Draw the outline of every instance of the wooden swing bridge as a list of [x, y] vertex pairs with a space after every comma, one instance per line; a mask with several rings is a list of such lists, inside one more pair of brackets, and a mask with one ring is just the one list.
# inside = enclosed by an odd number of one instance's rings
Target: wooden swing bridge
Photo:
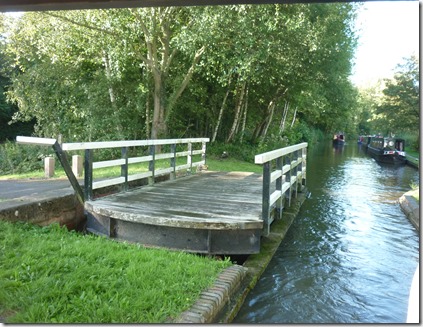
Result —
[[[31, 144], [52, 146], [79, 200], [83, 204], [87, 218], [87, 231], [114, 239], [139, 243], [144, 245], [170, 248], [194, 253], [243, 255], [260, 252], [260, 237], [269, 235], [271, 223], [276, 219], [282, 219], [283, 210], [304, 186], [306, 181], [306, 160], [307, 142], [256, 155], [255, 163], [263, 166], [263, 173], [207, 171], [206, 162], [206, 144], [209, 138], [198, 138], [70, 143], [59, 144], [56, 139], [17, 136], [17, 142], [21, 144]], [[70, 152], [84, 153], [84, 185], [80, 185], [69, 163], [68, 156]], [[94, 171], [117, 166], [117, 177], [94, 178]], [[93, 160], [103, 149], [114, 155], [113, 159], [98, 161]]]

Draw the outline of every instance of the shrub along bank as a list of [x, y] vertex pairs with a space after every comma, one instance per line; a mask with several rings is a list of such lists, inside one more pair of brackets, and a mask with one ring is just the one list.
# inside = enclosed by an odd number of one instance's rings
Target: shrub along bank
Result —
[[159, 249], [146, 248], [139, 245], [113, 241], [93, 235], [83, 235], [55, 225], [41, 227], [23, 223], [0, 222], [0, 322], [11, 323], [162, 323], [177, 316], [193, 304], [201, 292], [211, 286], [220, 272], [231, 264], [229, 260], [219, 261], [211, 258], [190, 254]]

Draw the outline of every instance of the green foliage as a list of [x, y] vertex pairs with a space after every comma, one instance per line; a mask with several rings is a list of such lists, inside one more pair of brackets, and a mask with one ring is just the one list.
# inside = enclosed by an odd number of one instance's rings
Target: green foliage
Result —
[[207, 156], [214, 158], [221, 158], [222, 154], [226, 152], [230, 158], [238, 159], [239, 160], [254, 163], [254, 156], [259, 153], [257, 147], [249, 144], [225, 143], [215, 142], [207, 145]]
[[185, 253], [156, 249], [147, 249], [135, 244], [119, 243], [100, 237], [69, 232], [55, 224], [47, 227], [42, 227], [21, 223], [14, 224], [0, 220], [0, 316], [5, 317], [5, 322], [16, 323], [163, 323], [167, 320], [175, 317], [194, 303], [200, 292], [211, 285], [220, 271], [231, 264], [228, 260], [220, 261]]
[[411, 56], [410, 58], [406, 58], [404, 63], [397, 66], [397, 70], [392, 80], [385, 80], [386, 85], [383, 91], [384, 96], [381, 103], [377, 108], [377, 113], [381, 115], [387, 132], [392, 133], [397, 133], [405, 131], [414, 132], [419, 130], [420, 116], [419, 67], [419, 59], [415, 56]]
[[410, 153], [413, 151], [419, 151], [419, 142], [418, 137], [419, 139], [419, 132], [409, 132], [407, 133], [401, 133], [400, 137], [404, 138], [406, 147], [406, 152]]
[[257, 144], [247, 143], [249, 142], [241, 143], [231, 143], [215, 142], [207, 145], [207, 157], [220, 160], [225, 151], [230, 159], [244, 161], [248, 163], [254, 163], [254, 159], [255, 155], [266, 152], [296, 144], [306, 142], [311, 146], [315, 143], [324, 139], [325, 137], [322, 131], [309, 127], [306, 123], [302, 122], [303, 123], [298, 123], [291, 129], [281, 135], [276, 133], [275, 134], [271, 134], [264, 138]]
[[16, 115], [19, 109], [17, 106], [12, 104], [7, 101], [5, 93], [7, 91], [10, 84], [10, 73], [9, 69], [10, 63], [5, 53], [6, 41], [3, 33], [7, 32], [6, 24], [7, 18], [0, 14], [0, 38], [0, 143], [6, 140], [12, 140], [18, 135], [31, 135], [35, 121], [25, 122], [16, 122], [12, 124], [11, 123], [13, 116]]
[[41, 170], [43, 169], [44, 165], [43, 159], [47, 156], [54, 154], [53, 150], [42, 146], [23, 146], [7, 140], [5, 143], [0, 145], [0, 174], [4, 175], [9, 174], [23, 173]]
[[[351, 67], [350, 63], [356, 43], [351, 27], [357, 6], [349, 3], [249, 5], [172, 8], [142, 8], [136, 9], [25, 13], [17, 23], [5, 27], [9, 32], [3, 53], [13, 69], [10, 73], [12, 84], [7, 96], [20, 108], [15, 120], [36, 119], [36, 132], [38, 136], [56, 137], [61, 133], [65, 142], [128, 139], [142, 139], [151, 135], [151, 129], [160, 129], [165, 137], [212, 136], [217, 127], [217, 141], [260, 143], [269, 134], [277, 135], [285, 102], [290, 104], [286, 123], [299, 120], [326, 132], [356, 124], [353, 114], [356, 98], [348, 78]], [[223, 117], [218, 122], [220, 109]]]

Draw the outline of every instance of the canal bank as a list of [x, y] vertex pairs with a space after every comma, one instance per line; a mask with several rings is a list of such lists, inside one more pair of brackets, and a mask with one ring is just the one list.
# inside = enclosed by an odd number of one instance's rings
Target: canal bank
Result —
[[305, 187], [303, 191], [298, 193], [297, 197], [291, 200], [291, 206], [283, 209], [282, 220], [276, 220], [272, 223], [270, 234], [266, 237], [262, 237], [261, 249], [260, 253], [249, 255], [242, 265], [235, 265], [230, 267], [220, 274], [215, 283], [211, 288], [201, 293], [199, 298], [191, 308], [182, 313], [179, 317], [172, 321], [168, 321], [168, 323], [231, 323], [236, 316], [239, 310], [243, 304], [248, 294], [256, 285], [285, 236], [289, 228], [298, 214], [303, 203], [307, 199], [308, 192]]
[[[297, 193], [297, 197], [291, 199], [291, 206], [284, 208], [281, 220], [276, 220], [272, 223], [270, 235], [262, 238], [260, 254], [249, 255], [247, 259], [243, 258], [239, 263], [228, 268], [220, 274], [211, 288], [202, 292], [194, 305], [188, 310], [184, 312], [177, 318], [167, 323], [229, 323], [233, 320], [248, 294], [254, 287], [270, 261], [297, 215], [308, 193], [305, 186], [302, 191]], [[80, 225], [84, 217], [83, 210], [76, 198], [72, 189], [67, 186], [63, 187], [54, 186], [51, 190], [38, 191], [46, 181], [31, 181], [31, 189], [38, 190], [34, 193], [25, 189], [23, 193], [9, 199], [4, 198], [0, 203], [0, 219], [11, 221], [24, 221], [43, 226], [53, 223], [59, 223], [63, 225], [67, 225], [69, 229], [73, 229]], [[2, 185], [11, 193], [17, 187], [16, 183]]]
[[419, 190], [417, 189], [418, 190], [413, 190], [406, 193], [400, 197], [399, 202], [401, 208], [404, 213], [416, 229], [418, 232], [419, 230], [419, 202], [415, 197], [415, 195], [419, 196]]

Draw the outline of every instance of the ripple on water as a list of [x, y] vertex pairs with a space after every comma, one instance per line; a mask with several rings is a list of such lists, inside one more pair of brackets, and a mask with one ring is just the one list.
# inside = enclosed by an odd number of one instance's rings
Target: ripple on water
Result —
[[363, 154], [346, 146], [342, 153], [324, 150], [325, 155], [315, 150], [309, 152], [307, 186], [311, 193], [268, 267], [254, 289], [250, 293], [234, 322], [243, 323], [402, 323], [406, 320], [409, 288], [419, 257], [419, 239], [418, 234], [402, 212], [397, 203], [398, 198], [409, 189], [411, 183], [418, 183], [418, 172], [408, 167], [397, 168], [381, 166]]

